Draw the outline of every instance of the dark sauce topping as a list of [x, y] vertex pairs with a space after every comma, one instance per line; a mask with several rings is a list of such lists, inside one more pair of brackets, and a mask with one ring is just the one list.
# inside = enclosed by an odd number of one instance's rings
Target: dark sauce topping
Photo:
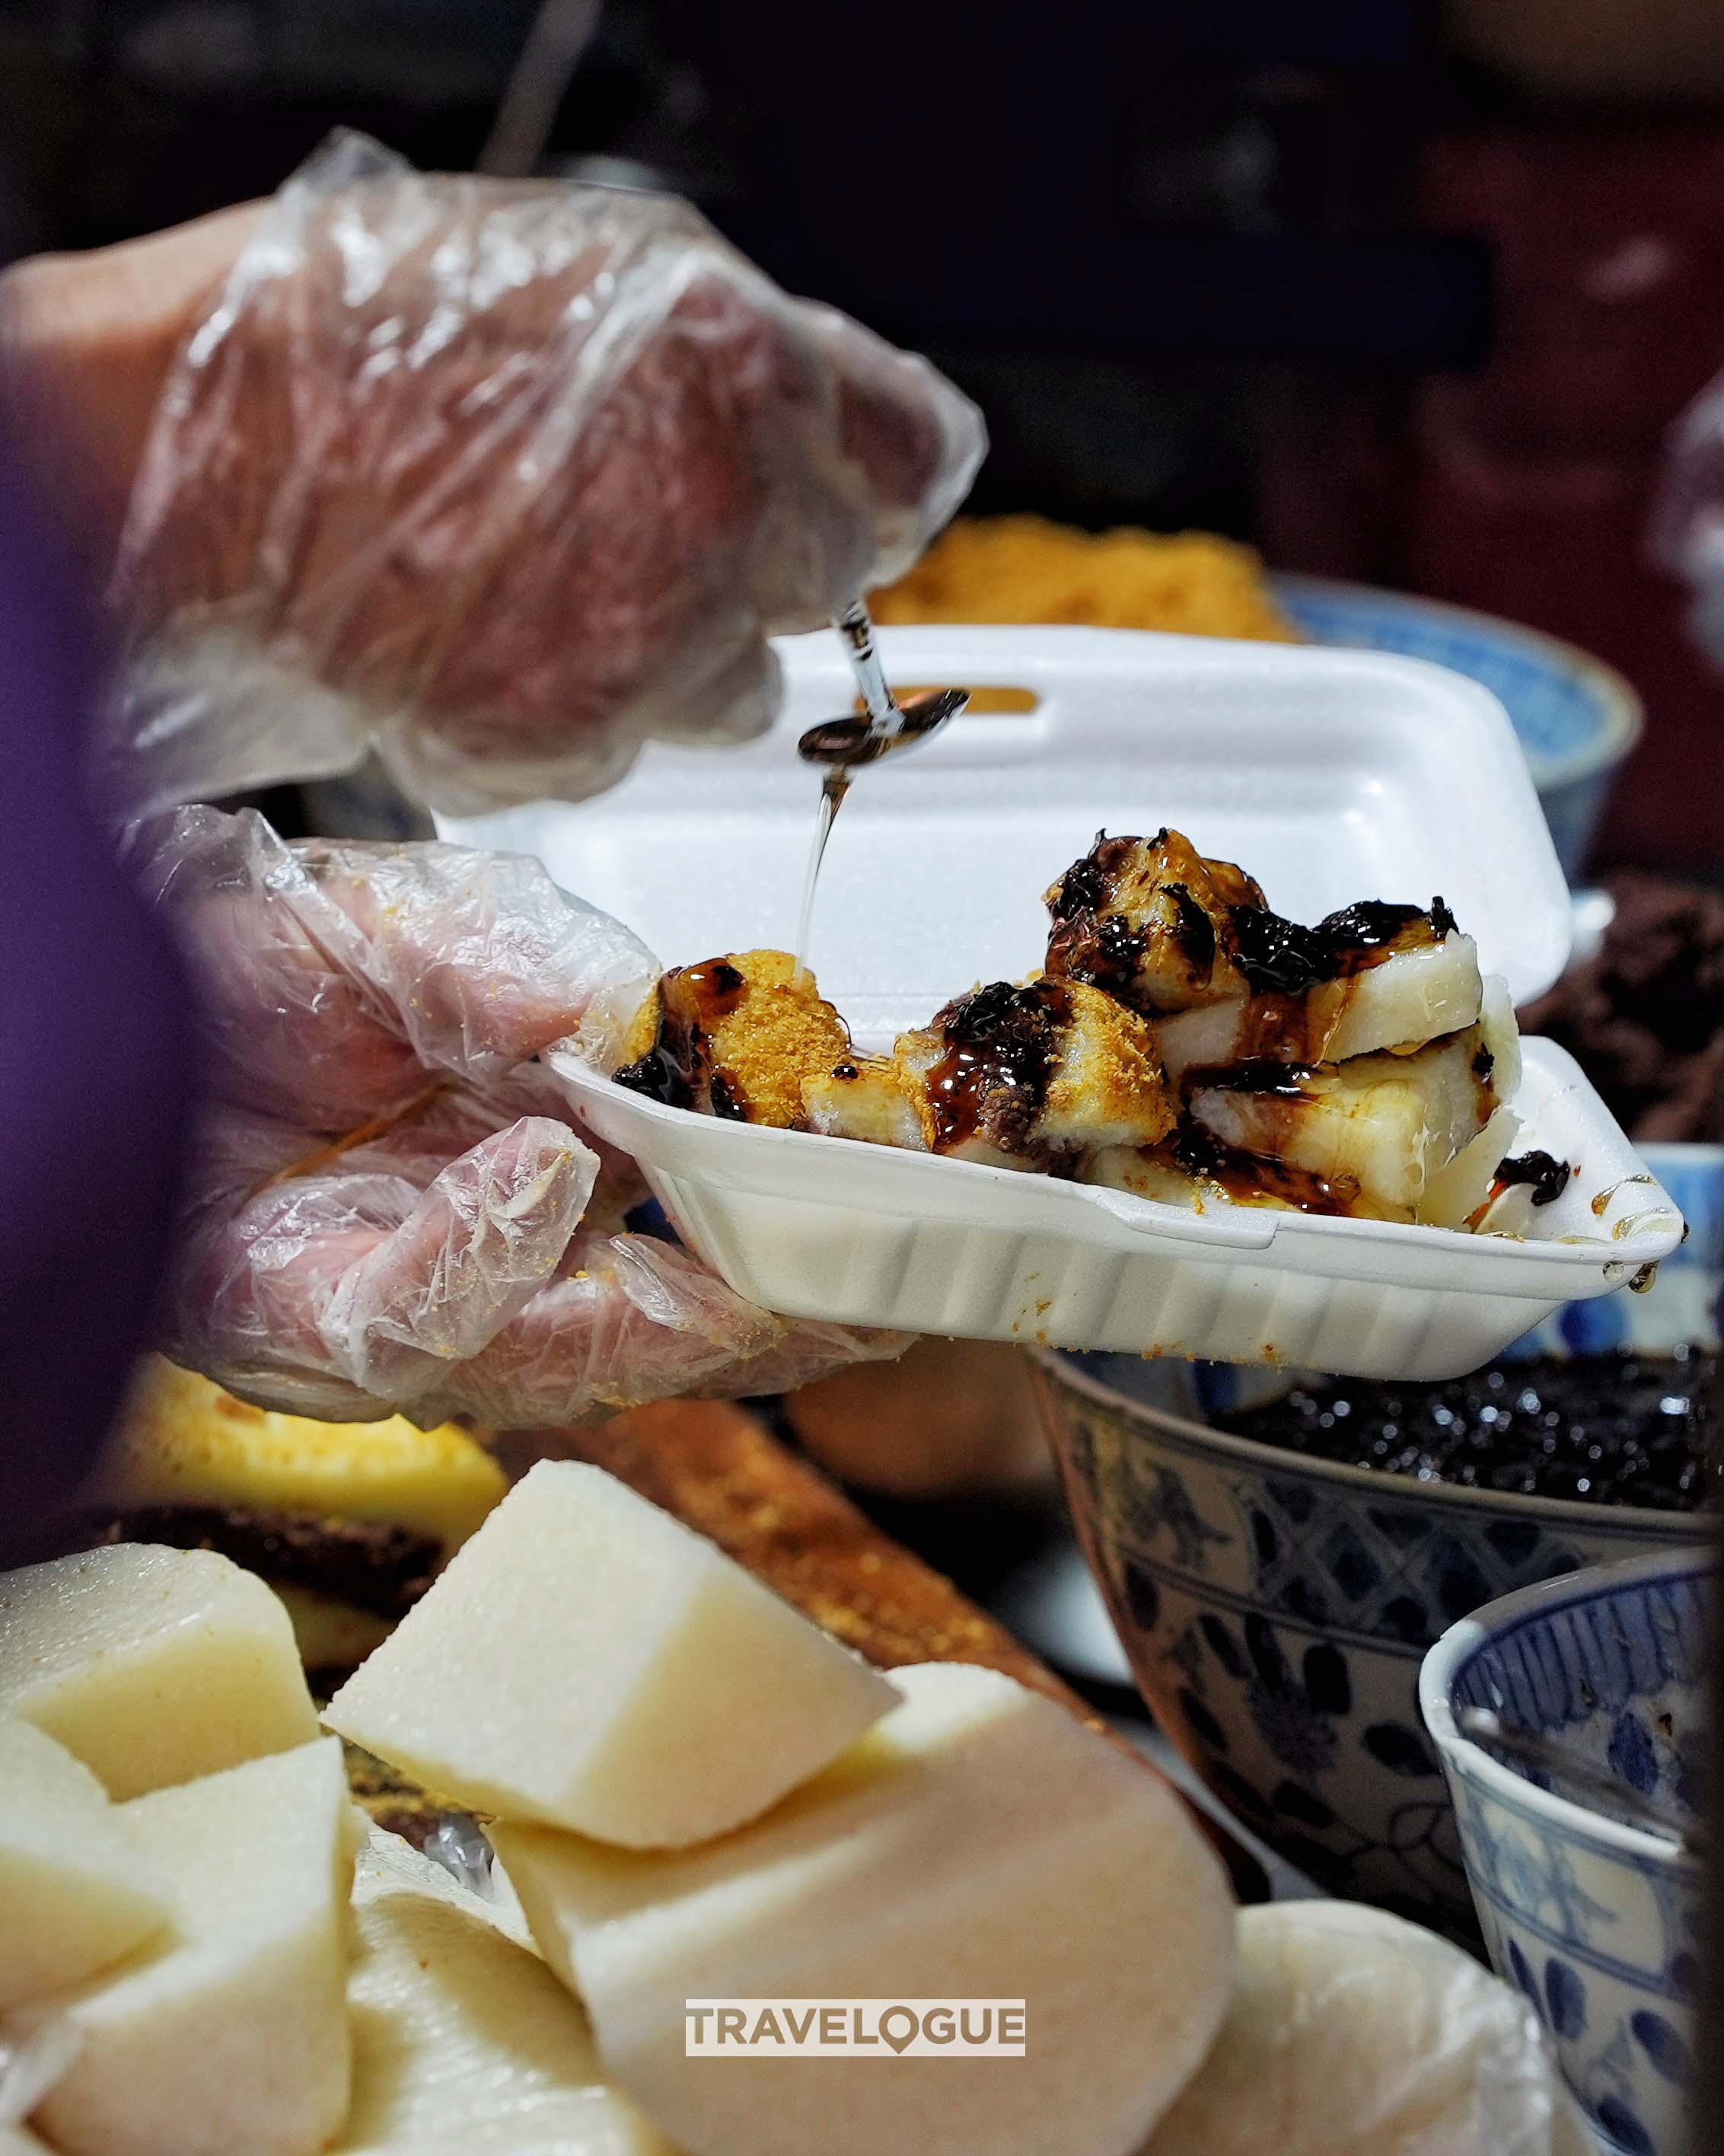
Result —
[[1183, 885], [1176, 883], [1167, 886], [1167, 896], [1173, 901], [1176, 920], [1172, 937], [1196, 976], [1207, 980], [1213, 970], [1217, 952], [1216, 931], [1208, 914]]
[[[1439, 896], [1427, 911], [1411, 905], [1367, 900], [1335, 912], [1312, 927], [1289, 920], [1262, 903], [1255, 884], [1225, 863], [1214, 863], [1208, 871], [1228, 900], [1225, 940], [1229, 953], [1251, 989], [1260, 995], [1301, 996], [1317, 983], [1347, 978], [1376, 964], [1408, 941], [1438, 942], [1456, 928], [1455, 916]], [[1054, 927], [1048, 953], [1048, 971], [1124, 995], [1142, 962], [1145, 940], [1122, 919], [1107, 911], [1118, 874], [1144, 847], [1158, 848], [1168, 841], [1166, 829], [1149, 839], [1099, 833], [1090, 853], [1070, 867], [1049, 896]], [[1170, 882], [1162, 886], [1175, 911], [1170, 934], [1199, 984], [1208, 980], [1219, 954], [1216, 921], [1183, 884]]]
[[1381, 961], [1418, 924], [1424, 924], [1434, 942], [1448, 932], [1437, 927], [1438, 900], [1429, 915], [1416, 906], [1367, 900], [1331, 915], [1312, 928], [1289, 921], [1268, 909], [1235, 906], [1230, 911], [1234, 960], [1254, 991], [1297, 994], [1320, 983], [1350, 977]]
[[1056, 1031], [1069, 1016], [1070, 995], [1058, 981], [1043, 981], [1025, 988], [998, 982], [946, 1007], [935, 1021], [947, 1040], [947, 1052], [926, 1075], [935, 1120], [936, 1150], [947, 1149], [980, 1132], [1006, 1152], [1025, 1150], [1041, 1108], [1054, 1056]]
[[1495, 1066], [1495, 1057], [1488, 1049], [1480, 1045], [1472, 1059], [1470, 1067], [1473, 1075], [1482, 1084], [1489, 1081]]
[[1215, 896], [1225, 906], [1241, 905], [1267, 911], [1267, 901], [1258, 882], [1235, 864], [1213, 858], [1205, 858], [1203, 865]]
[[1083, 981], [1125, 999], [1142, 963], [1147, 939], [1121, 915], [1108, 914], [1099, 916], [1092, 911], [1084, 910], [1059, 922], [1049, 938], [1045, 968], [1049, 975]]
[[736, 1095], [730, 1081], [723, 1071], [715, 1071], [710, 1082], [709, 1096], [711, 1112], [716, 1117], [745, 1122], [748, 1120], [748, 1111]]
[[1532, 1150], [1521, 1156], [1505, 1158], [1498, 1168], [1495, 1180], [1498, 1189], [1516, 1185], [1531, 1185], [1532, 1205], [1539, 1207], [1555, 1203], [1568, 1188], [1573, 1173], [1571, 1164], [1541, 1150]]
[[731, 1013], [741, 998], [747, 984], [741, 972], [726, 960], [720, 959], [705, 964], [675, 969], [665, 977], [667, 988], [675, 983], [691, 1000], [700, 1020], [707, 1022]]
[[1064, 923], [1083, 913], [1094, 914], [1103, 906], [1107, 895], [1107, 882], [1093, 854], [1075, 863], [1052, 891], [1049, 902], [1050, 915], [1056, 923]]
[[679, 1055], [663, 1042], [661, 1028], [661, 1040], [636, 1060], [618, 1068], [612, 1075], [614, 1083], [666, 1105], [685, 1108], [695, 1107], [695, 1090], [691, 1075]]
[[[1251, 988], [1260, 993], [1301, 994], [1321, 982], [1347, 978], [1379, 962], [1419, 929], [1418, 942], [1439, 942], [1457, 927], [1454, 915], [1439, 895], [1429, 908], [1367, 900], [1332, 913], [1313, 927], [1292, 921], [1261, 903], [1255, 884], [1225, 863], [1214, 863], [1209, 872], [1229, 897], [1227, 941], [1230, 955]], [[1118, 873], [1142, 848], [1165, 845], [1169, 835], [1165, 829], [1149, 839], [1099, 833], [1090, 853], [1067, 870], [1048, 900], [1055, 929], [1049, 952], [1049, 972], [1084, 980], [1116, 993], [1127, 984], [1143, 953], [1142, 938], [1106, 911]], [[1208, 978], [1219, 953], [1215, 922], [1185, 886], [1171, 882], [1163, 886], [1176, 911], [1171, 935], [1199, 980]]]
[[1101, 918], [1097, 926], [1097, 942], [1101, 963], [1104, 969], [1118, 973], [1122, 980], [1128, 980], [1142, 962], [1147, 938], [1122, 916], [1109, 915]]
[[1234, 962], [1253, 990], [1298, 994], [1321, 978], [1321, 951], [1315, 932], [1265, 909], [1236, 906], [1230, 911]]
[[1188, 1173], [1216, 1184], [1228, 1196], [1243, 1203], [1266, 1194], [1308, 1213], [1334, 1215], [1351, 1213], [1360, 1194], [1356, 1179], [1344, 1175], [1331, 1178], [1225, 1144], [1208, 1132], [1188, 1124], [1171, 1140], [1168, 1149], [1174, 1164]]
[[1438, 941], [1445, 932], [1436, 927], [1436, 910], [1443, 906], [1441, 900], [1434, 900], [1430, 912], [1412, 905], [1373, 901], [1362, 901], [1326, 917], [1313, 932], [1323, 949], [1324, 978], [1331, 978], [1362, 969], [1417, 925], [1424, 926], [1431, 942]]
[[[734, 1010], [748, 985], [741, 970], [723, 958], [666, 972], [660, 986], [659, 1024], [654, 1045], [646, 1053], [613, 1073], [613, 1082], [664, 1104], [697, 1110], [711, 1063], [709, 1028]], [[747, 1120], [747, 1111], [726, 1080], [716, 1073], [708, 1084], [712, 1113], [736, 1120]]]
[[1210, 1090], [1259, 1096], [1274, 1096], [1292, 1099], [1302, 1097], [1305, 1085], [1316, 1074], [1315, 1066], [1289, 1061], [1260, 1058], [1224, 1065], [1199, 1066], [1187, 1071], [1183, 1082], [1186, 1092]]
[[[1049, 912], [1057, 924], [1084, 912], [1099, 913], [1107, 902], [1117, 873], [1143, 841], [1130, 835], [1109, 838], [1105, 829], [1098, 832], [1090, 853], [1072, 865], [1049, 895]], [[1153, 846], [1166, 841], [1167, 834], [1165, 829], [1148, 843]]]
[[[1316, 1063], [1317, 1026], [1306, 996], [1277, 992], [1259, 992], [1247, 1000], [1235, 1044], [1235, 1060], [1239, 1063], [1310, 1066]], [[1189, 1070], [1182, 1081], [1182, 1090], [1188, 1091], [1196, 1077]]]
[[1270, 1404], [1216, 1418], [1223, 1428], [1292, 1452], [1328, 1460], [1498, 1492], [1676, 1510], [1698, 1510], [1716, 1505], [1720, 1494], [1718, 1450], [1711, 1404], [1716, 1358], [1710, 1353], [1680, 1349], [1670, 1358], [1604, 1353], [1568, 1358], [1538, 1357], [1503, 1364], [1452, 1382], [1379, 1383], [1347, 1379], [1316, 1380]]

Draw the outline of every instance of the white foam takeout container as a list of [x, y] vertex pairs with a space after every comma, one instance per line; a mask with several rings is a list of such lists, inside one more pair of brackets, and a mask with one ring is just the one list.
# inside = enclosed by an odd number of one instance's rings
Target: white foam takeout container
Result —
[[[1036, 971], [1047, 935], [1041, 893], [1095, 839], [1171, 826], [1257, 876], [1277, 909], [1307, 921], [1361, 898], [1447, 902], [1521, 1002], [1557, 978], [1570, 950], [1571, 905], [1522, 757], [1502, 708], [1484, 688], [1439, 668], [1383, 654], [1083, 629], [925, 627], [883, 632], [885, 665], [900, 686], [1013, 687], [1034, 693], [1033, 711], [962, 715], [930, 745], [862, 774], [839, 819], [824, 865], [810, 954], [822, 989], [872, 1049], [974, 983]], [[1517, 1149], [1542, 1147], [1581, 1169], [1526, 1241], [1218, 1204], [1198, 1214], [1111, 1190], [854, 1142], [708, 1118], [644, 1099], [564, 1055], [554, 1060], [590, 1128], [634, 1156], [680, 1235], [740, 1292], [782, 1313], [968, 1337], [1296, 1365], [1370, 1377], [1447, 1377], [1475, 1368], [1565, 1301], [1612, 1292], [1677, 1245], [1682, 1222], [1571, 1059], [1549, 1042], [1526, 1042]], [[450, 838], [538, 855], [562, 886], [628, 921], [668, 963], [794, 942], [818, 785], [793, 752], [801, 730], [850, 707], [852, 681], [835, 636], [783, 640], [786, 701], [770, 734], [740, 749], [652, 746], [616, 789], [581, 806], [546, 803], [443, 825]]]

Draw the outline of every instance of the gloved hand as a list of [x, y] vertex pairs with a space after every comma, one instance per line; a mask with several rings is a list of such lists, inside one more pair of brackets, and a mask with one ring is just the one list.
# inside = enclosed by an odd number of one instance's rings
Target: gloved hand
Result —
[[561, 893], [536, 862], [441, 844], [285, 844], [259, 816], [185, 809], [139, 835], [137, 868], [201, 979], [209, 1110], [165, 1317], [165, 1351], [258, 1404], [341, 1420], [399, 1409], [427, 1424], [463, 1411], [499, 1426], [566, 1425], [653, 1399], [778, 1391], [856, 1360], [900, 1353], [904, 1337], [778, 1319], [739, 1298], [683, 1250], [620, 1229], [622, 1212], [637, 1193], [630, 1163], [577, 1135], [557, 1083], [529, 1059], [566, 1038], [598, 1055], [616, 1039], [657, 970], [650, 954], [621, 925]]
[[[983, 453], [980, 417], [936, 372], [829, 309], [788, 299], [680, 200], [580, 185], [418, 174], [363, 137], [338, 136], [260, 213], [186, 232], [202, 280], [225, 233], [244, 249], [171, 368], [135, 483], [112, 589], [131, 644], [103, 746], [110, 791], [132, 812], [353, 767], [373, 744], [412, 793], [457, 814], [542, 795], [582, 798], [617, 778], [647, 737], [743, 737], [765, 726], [777, 703], [769, 634], [816, 627], [869, 584], [896, 576], [953, 511]], [[24, 328], [45, 310], [25, 264], [9, 289]]]

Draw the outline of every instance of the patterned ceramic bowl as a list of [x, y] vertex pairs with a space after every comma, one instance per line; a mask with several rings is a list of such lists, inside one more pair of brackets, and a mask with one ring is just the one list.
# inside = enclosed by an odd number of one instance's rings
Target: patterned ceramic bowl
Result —
[[[1095, 1356], [1036, 1355], [1043, 1400], [1077, 1533], [1147, 1703], [1209, 1789], [1271, 1845], [1328, 1887], [1477, 1937], [1450, 1805], [1417, 1707], [1418, 1664], [1444, 1629], [1496, 1597], [1598, 1562], [1693, 1548], [1707, 1530], [1694, 1515], [1484, 1493], [1301, 1457], [1208, 1427], [1208, 1414], [1285, 1390], [1290, 1373]], [[1724, 1147], [1674, 1145], [1644, 1148], [1646, 1162], [1681, 1207], [1691, 1232], [1645, 1296], [1619, 1295], [1568, 1307], [1521, 1345], [1552, 1353], [1629, 1348], [1644, 1355], [1717, 1339], [1716, 1310], [1724, 1266]]]
[[1188, 1366], [1128, 1358], [1039, 1353], [1034, 1363], [1076, 1532], [1146, 1700], [1159, 1724], [1216, 1796], [1280, 1852], [1332, 1892], [1377, 1902], [1476, 1939], [1455, 1825], [1435, 1753], [1422, 1727], [1416, 1693], [1424, 1653], [1450, 1625], [1498, 1595], [1605, 1559], [1691, 1549], [1706, 1528], [1694, 1515], [1486, 1493], [1301, 1457], [1206, 1426], [1198, 1417]]
[[1278, 598], [1301, 631], [1317, 643], [1393, 652], [1428, 660], [1481, 682], [1502, 701], [1526, 756], [1560, 860], [1571, 881], [1578, 875], [1615, 773], [1637, 742], [1644, 720], [1640, 699], [1617, 671], [1577, 648], [1538, 631], [1476, 611], [1408, 594], [1315, 578], [1285, 576], [1273, 579]]
[[1557, 1738], [1594, 1771], [1660, 1802], [1680, 1820], [1697, 1817], [1711, 1627], [1712, 1560], [1702, 1553], [1618, 1563], [1501, 1599], [1452, 1628], [1426, 1659], [1419, 1686], [1426, 1722], [1442, 1753], [1480, 1918], [1496, 1969], [1529, 1997], [1551, 2034], [1564, 2076], [1609, 2145], [1629, 2156], [1681, 2156], [1691, 2145], [1686, 2109], [1702, 1899], [1700, 1867], [1674, 1840], [1621, 1822], [1552, 1776], [1514, 1770], [1458, 1731], [1460, 1709], [1488, 1707], [1506, 1722]]

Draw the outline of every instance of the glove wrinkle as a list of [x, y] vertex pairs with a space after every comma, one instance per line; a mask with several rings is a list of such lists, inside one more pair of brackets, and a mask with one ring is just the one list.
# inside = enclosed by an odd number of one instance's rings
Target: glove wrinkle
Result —
[[203, 988], [201, 1031], [210, 1091], [165, 1320], [165, 1351], [259, 1404], [336, 1419], [367, 1419], [398, 1409], [428, 1423], [461, 1412], [500, 1427], [580, 1423], [656, 1398], [773, 1390], [905, 1345], [898, 1337], [783, 1321], [737, 1296], [687, 1251], [620, 1227], [643, 1186], [632, 1161], [573, 1129], [557, 1081], [533, 1059], [552, 1043], [603, 1062], [657, 973], [656, 961], [621, 925], [559, 891], [536, 862], [439, 844], [284, 843], [260, 817], [194, 808], [132, 833], [133, 867], [180, 936]]
[[788, 297], [680, 200], [572, 183], [421, 174], [361, 136], [336, 136], [282, 188], [175, 360], [140, 463], [110, 588], [126, 651], [98, 747], [105, 795], [135, 814], [287, 779], [351, 770], [373, 749], [413, 797], [453, 815], [541, 798], [583, 798], [619, 778], [649, 739], [745, 738], [768, 721], [777, 688], [767, 638], [824, 623], [868, 586], [898, 576], [950, 516], [972, 479], [985, 440], [977, 410], [931, 368], [834, 311]]

